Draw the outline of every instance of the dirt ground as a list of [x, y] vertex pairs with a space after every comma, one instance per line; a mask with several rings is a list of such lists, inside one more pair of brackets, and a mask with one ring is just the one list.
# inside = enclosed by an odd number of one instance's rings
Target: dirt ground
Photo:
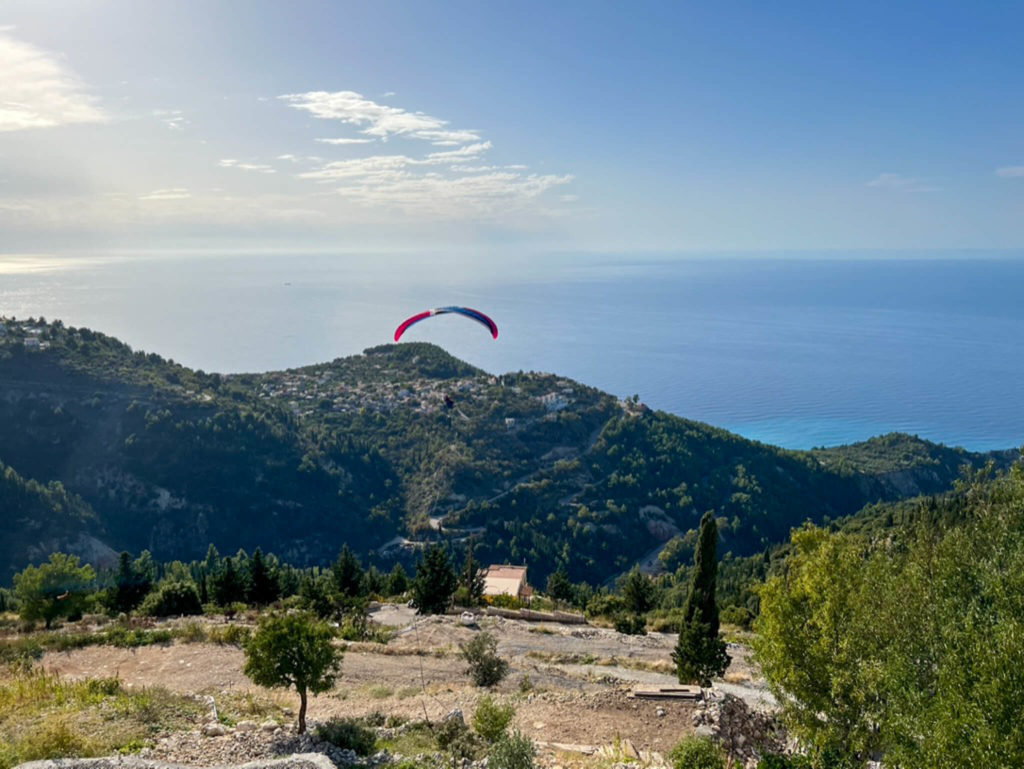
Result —
[[[334, 716], [360, 716], [375, 712], [436, 720], [458, 707], [469, 717], [482, 693], [469, 680], [457, 647], [484, 629], [499, 638], [499, 653], [511, 662], [511, 673], [495, 693], [516, 700], [518, 728], [540, 742], [600, 745], [628, 737], [639, 750], [665, 751], [692, 729], [692, 706], [686, 702], [637, 700], [627, 696], [635, 685], [675, 685], [668, 659], [676, 637], [669, 635], [623, 636], [611, 630], [585, 626], [529, 623], [501, 618], [480, 618], [478, 628], [463, 627], [454, 617], [417, 617], [406, 607], [387, 606], [375, 612], [374, 621], [397, 628], [397, 636], [388, 644], [353, 644], [347, 649], [336, 688], [310, 700], [309, 717], [316, 722]], [[176, 643], [168, 646], [148, 646], [132, 650], [101, 646], [45, 655], [41, 664], [68, 677], [119, 676], [126, 686], [163, 686], [177, 692], [218, 695], [239, 692], [258, 692], [285, 706], [296, 707], [294, 693], [268, 692], [252, 685], [242, 672], [244, 653], [234, 646]], [[723, 684], [729, 691], [762, 700], [765, 693], [749, 680], [756, 675], [745, 647], [729, 646], [734, 660]]]

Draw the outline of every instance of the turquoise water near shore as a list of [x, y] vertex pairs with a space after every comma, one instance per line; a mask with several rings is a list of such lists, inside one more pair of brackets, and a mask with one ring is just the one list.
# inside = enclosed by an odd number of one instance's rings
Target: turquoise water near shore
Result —
[[132, 345], [208, 371], [235, 372], [286, 368], [332, 359], [390, 341], [397, 322], [416, 311], [446, 304], [471, 305], [492, 314], [502, 331], [497, 341], [463, 318], [449, 316], [416, 325], [404, 338], [438, 343], [454, 354], [493, 372], [521, 370], [555, 371], [624, 397], [636, 393], [648, 405], [726, 428], [751, 438], [793, 448], [844, 443], [895, 430], [973, 449], [1005, 448], [1024, 444], [1024, 258], [723, 258], [649, 259], [578, 255], [489, 263], [475, 257], [362, 257], [321, 254], [168, 256], [69, 262], [58, 269], [0, 271], [0, 314], [56, 318], [116, 335]]

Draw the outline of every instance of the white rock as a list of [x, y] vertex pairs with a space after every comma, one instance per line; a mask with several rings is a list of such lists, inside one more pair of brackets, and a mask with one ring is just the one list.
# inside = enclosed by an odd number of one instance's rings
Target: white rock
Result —
[[229, 732], [226, 727], [219, 723], [210, 723], [203, 726], [202, 733], [206, 736], [210, 737], [223, 736]]
[[235, 729], [240, 732], [248, 732], [255, 731], [258, 727], [255, 721], [249, 720], [244, 720], [239, 722], [235, 725]]

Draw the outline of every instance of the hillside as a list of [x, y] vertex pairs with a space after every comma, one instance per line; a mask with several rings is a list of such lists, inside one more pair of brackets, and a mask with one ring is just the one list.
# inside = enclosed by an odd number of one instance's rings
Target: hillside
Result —
[[[82, 528], [115, 550], [148, 548], [160, 559], [200, 557], [211, 541], [223, 552], [263, 547], [296, 564], [325, 562], [345, 541], [366, 557], [388, 543], [387, 556], [407, 557], [424, 538], [477, 536], [486, 559], [528, 562], [535, 582], [562, 563], [574, 578], [602, 582], [674, 536], [689, 532], [705, 510], [716, 510], [724, 522], [724, 550], [745, 556], [788, 537], [789, 528], [805, 520], [850, 515], [869, 503], [943, 491], [951, 486], [962, 464], [1008, 463], [1017, 453], [973, 454], [898, 435], [836, 449], [796, 452], [757, 443], [706, 425], [648, 409], [555, 375], [521, 372], [493, 377], [428, 344], [384, 345], [359, 355], [289, 371], [226, 376], [195, 371], [92, 331], [54, 323], [5, 321], [0, 346], [0, 458], [26, 477], [61, 483], [95, 511]], [[3, 511], [15, 520], [14, 540], [27, 544], [23, 513]], [[30, 556], [17, 550], [0, 567], [5, 574]]]

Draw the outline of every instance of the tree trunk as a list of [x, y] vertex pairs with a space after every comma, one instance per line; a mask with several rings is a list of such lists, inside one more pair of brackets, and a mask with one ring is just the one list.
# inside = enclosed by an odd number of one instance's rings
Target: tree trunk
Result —
[[305, 718], [307, 706], [307, 691], [303, 688], [299, 690], [300, 698], [300, 708], [298, 716], [298, 734], [304, 734], [306, 730], [306, 723]]

